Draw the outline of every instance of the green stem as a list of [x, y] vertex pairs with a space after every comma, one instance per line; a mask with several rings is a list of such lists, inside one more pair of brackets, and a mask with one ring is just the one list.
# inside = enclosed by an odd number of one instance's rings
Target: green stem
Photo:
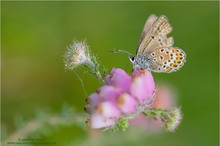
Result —
[[142, 112], [142, 114], [144, 114], [146, 116], [151, 115], [149, 116], [155, 117], [159, 115], [162, 116], [166, 116], [168, 111], [169, 110], [159, 109], [153, 108], [155, 109], [148, 109]]
[[103, 83], [105, 83], [105, 82], [99, 70], [97, 65], [95, 65], [95, 63], [89, 60], [88, 60], [84, 63], [94, 72], [95, 72], [96, 77]]

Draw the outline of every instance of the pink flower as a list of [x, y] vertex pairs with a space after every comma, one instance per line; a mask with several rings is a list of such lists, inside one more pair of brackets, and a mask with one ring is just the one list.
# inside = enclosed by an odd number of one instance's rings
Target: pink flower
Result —
[[140, 103], [146, 101], [146, 98], [151, 97], [153, 94], [155, 90], [155, 86], [153, 77], [150, 72], [149, 72], [145, 70], [139, 70], [137, 69], [133, 71], [132, 76], [132, 83], [130, 89], [132, 95], [136, 98], [137, 98]]
[[137, 102], [136, 101], [132, 96], [127, 93], [122, 93], [119, 97], [118, 95], [117, 101], [117, 105], [123, 114], [130, 114], [134, 112], [135, 112], [137, 106]]
[[120, 119], [137, 115], [145, 109], [148, 108], [154, 96], [155, 88], [154, 80], [150, 72], [146, 70], [134, 69], [131, 77], [123, 70], [119, 68], [113, 68], [110, 73], [110, 74], [106, 76], [105, 80], [107, 84], [97, 89], [98, 90], [87, 98], [87, 104], [85, 108], [86, 112], [90, 115], [88, 123], [91, 128], [96, 128], [111, 127], [115, 125]]
[[130, 91], [131, 79], [131, 77], [123, 70], [119, 68], [113, 68], [110, 73], [110, 74], [106, 76], [106, 83], [107, 85], [111, 85], [123, 91], [128, 92]]

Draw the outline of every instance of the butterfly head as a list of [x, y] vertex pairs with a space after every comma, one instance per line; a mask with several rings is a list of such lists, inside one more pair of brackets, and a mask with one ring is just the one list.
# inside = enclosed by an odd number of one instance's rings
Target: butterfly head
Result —
[[135, 56], [129, 56], [129, 60], [130, 60], [133, 65], [135, 61]]

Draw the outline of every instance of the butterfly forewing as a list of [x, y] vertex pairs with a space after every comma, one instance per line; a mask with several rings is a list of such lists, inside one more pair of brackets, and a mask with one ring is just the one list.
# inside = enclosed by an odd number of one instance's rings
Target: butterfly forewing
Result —
[[[172, 46], [173, 42], [173, 39], [171, 38], [167, 38], [167, 36], [166, 35], [170, 33], [172, 30], [172, 28], [167, 19], [165, 16], [161, 16], [155, 20], [151, 27], [149, 31], [148, 30], [145, 36], [140, 43], [137, 52], [137, 54], [142, 54], [147, 53], [154, 49], [158, 47], [161, 47]], [[147, 25], [148, 27], [147, 23], [145, 26]], [[154, 18], [156, 18], [155, 16]]]
[[153, 25], [152, 29], [151, 30], [151, 34], [155, 36], [160, 35], [165, 35], [169, 34], [172, 30], [172, 28], [168, 21], [167, 17], [165, 16], [160, 16]]
[[142, 31], [138, 46], [138, 48], [141, 42], [142, 42], [146, 35], [149, 31], [152, 26], [157, 19], [158, 17], [154, 15], [150, 15], [145, 23], [144, 27]]

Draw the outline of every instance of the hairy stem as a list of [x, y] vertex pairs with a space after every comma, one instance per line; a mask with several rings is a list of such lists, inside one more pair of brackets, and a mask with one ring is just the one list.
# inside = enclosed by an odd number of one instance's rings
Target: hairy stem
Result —
[[87, 60], [85, 64], [89, 66], [90, 69], [94, 72], [95, 72], [97, 78], [103, 83], [105, 83], [105, 82], [99, 70], [97, 65], [95, 65], [95, 63], [91, 61]]

